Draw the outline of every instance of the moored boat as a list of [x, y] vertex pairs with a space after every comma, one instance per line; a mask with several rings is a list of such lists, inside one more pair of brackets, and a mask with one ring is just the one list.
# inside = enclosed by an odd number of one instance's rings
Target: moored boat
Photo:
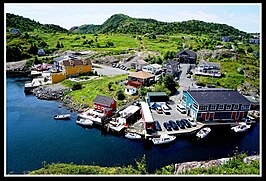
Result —
[[76, 123], [84, 126], [92, 126], [93, 125], [93, 121], [92, 121], [88, 119], [87, 119], [80, 118], [76, 120]]
[[202, 128], [196, 135], [198, 138], [204, 138], [205, 137], [210, 133], [211, 129], [210, 127], [206, 127]]
[[251, 125], [247, 125], [246, 123], [242, 122], [241, 122], [236, 126], [232, 127], [231, 130], [233, 130], [235, 132], [243, 132], [250, 128]]
[[175, 140], [177, 138], [174, 136], [169, 135], [165, 134], [167, 135], [162, 135], [158, 138], [153, 138], [151, 139], [154, 145], [163, 144], [169, 143]]
[[62, 114], [60, 115], [54, 115], [54, 119], [59, 120], [63, 120], [70, 119], [70, 116], [72, 115], [68, 114]]
[[137, 139], [141, 139], [141, 135], [140, 135], [136, 133], [129, 132], [125, 134], [126, 139], [127, 138], [136, 140]]

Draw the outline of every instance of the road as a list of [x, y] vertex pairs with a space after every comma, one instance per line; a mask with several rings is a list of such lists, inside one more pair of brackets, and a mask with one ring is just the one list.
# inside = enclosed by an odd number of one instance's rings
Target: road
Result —
[[[103, 65], [97, 64], [91, 64], [94, 66], [98, 66], [93, 68], [95, 72], [96, 70], [99, 76], [100, 75], [106, 75], [108, 76], [115, 75], [128, 74], [129, 72], [130, 71], [123, 70], [119, 68], [114, 68], [110, 66]], [[98, 68], [99, 67], [101, 68]]]

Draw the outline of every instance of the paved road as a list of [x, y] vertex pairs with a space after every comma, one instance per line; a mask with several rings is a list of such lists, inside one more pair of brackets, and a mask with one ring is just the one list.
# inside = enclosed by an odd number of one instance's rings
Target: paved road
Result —
[[106, 76], [115, 75], [128, 74], [129, 72], [130, 71], [123, 70], [119, 68], [114, 68], [110, 66], [103, 65], [97, 64], [92, 64], [98, 67], [101, 67], [99, 68], [92, 68], [100, 75], [108, 75]]

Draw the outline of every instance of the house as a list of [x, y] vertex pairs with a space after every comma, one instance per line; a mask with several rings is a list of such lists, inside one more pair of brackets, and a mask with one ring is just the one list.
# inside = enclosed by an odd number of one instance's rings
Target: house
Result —
[[139, 72], [135, 72], [129, 73], [128, 77], [128, 81], [127, 85], [133, 86], [137, 88], [139, 88], [141, 85], [148, 86], [154, 83], [155, 83], [155, 75], [147, 72], [141, 71], [137, 71]]
[[161, 104], [165, 104], [169, 99], [166, 93], [164, 92], [147, 92], [147, 102], [149, 106], [151, 106], [156, 103], [156, 104], [161, 105]]
[[105, 96], [99, 95], [98, 94], [94, 100], [93, 99], [94, 106], [94, 110], [97, 110], [104, 113], [104, 115], [109, 116], [111, 116], [116, 109], [116, 100], [112, 98]]
[[45, 51], [42, 49], [38, 49], [37, 55], [38, 54], [40, 56], [41, 56], [45, 55]]
[[170, 74], [174, 76], [172, 77], [178, 77], [180, 76], [180, 72], [178, 66], [179, 68], [179, 62], [176, 60], [169, 60], [163, 64], [163, 68], [162, 68], [166, 74]]
[[177, 52], [176, 56], [179, 60], [180, 63], [183, 63], [196, 64], [197, 54], [195, 52], [188, 50], [184, 50]]
[[221, 41], [224, 42], [232, 42], [233, 40], [233, 38], [226, 36], [222, 36]]
[[138, 71], [142, 70], [143, 66], [147, 65], [148, 64], [145, 60], [139, 59], [137, 59], [131, 62], [131, 67], [137, 71]]
[[10, 34], [15, 35], [21, 35], [21, 33], [18, 29], [14, 28], [13, 27], [10, 31]]
[[253, 36], [253, 38], [250, 38], [249, 41], [250, 44], [260, 44], [260, 36]]
[[142, 71], [148, 72], [156, 75], [161, 73], [162, 71], [162, 66], [158, 64], [149, 64], [151, 65], [146, 65], [142, 67]]
[[195, 69], [195, 75], [201, 75], [210, 76], [219, 77], [221, 76], [220, 67], [221, 67], [220, 63], [215, 62], [201, 61], [200, 61], [198, 65]]
[[125, 94], [129, 95], [133, 95], [137, 93], [137, 88], [133, 86], [127, 85], [126, 84], [125, 90]]
[[54, 59], [54, 70], [52, 74], [52, 82], [55, 83], [59, 82], [69, 77], [72, 77], [77, 76], [81, 73], [87, 73], [91, 72], [92, 68], [92, 64], [90, 60], [86, 59], [83, 58], [83, 59], [78, 56], [66, 55], [68, 56], [62, 56]]
[[229, 121], [240, 120], [247, 117], [247, 114], [250, 109], [251, 102], [248, 100], [236, 90], [227, 89], [221, 88], [209, 88], [205, 89], [201, 88], [202, 89], [192, 89], [183, 91], [182, 99], [181, 101], [181, 105], [185, 106], [187, 115], [192, 117], [194, 120], [203, 121], [219, 121], [224, 120]]
[[123, 123], [126, 124], [130, 124], [134, 123], [141, 118], [140, 106], [139, 108], [139, 106], [131, 105], [129, 106], [123, 110], [119, 112], [120, 118], [121, 119], [123, 119]]

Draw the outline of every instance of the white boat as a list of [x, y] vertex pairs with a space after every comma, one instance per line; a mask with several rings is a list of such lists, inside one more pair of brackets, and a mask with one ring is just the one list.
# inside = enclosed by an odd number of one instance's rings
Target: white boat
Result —
[[70, 114], [64, 114], [60, 115], [56, 115], [55, 114], [54, 119], [58, 120], [63, 119], [70, 119]]
[[167, 135], [162, 135], [158, 138], [153, 138], [151, 139], [154, 145], [163, 144], [169, 143], [175, 140], [177, 138], [174, 136], [169, 135], [165, 134]]
[[231, 130], [233, 130], [235, 132], [243, 132], [250, 128], [251, 125], [247, 125], [246, 123], [242, 122], [241, 122], [236, 126], [232, 127]]
[[93, 121], [92, 121], [88, 119], [86, 119], [80, 118], [76, 120], [76, 123], [81, 125], [88, 126], [92, 126], [93, 125]]
[[125, 134], [125, 137], [131, 139], [141, 139], [141, 136], [140, 135], [136, 133], [129, 132]]
[[196, 135], [197, 137], [202, 138], [206, 137], [209, 133], [210, 133], [211, 129], [210, 127], [205, 127], [201, 129]]

